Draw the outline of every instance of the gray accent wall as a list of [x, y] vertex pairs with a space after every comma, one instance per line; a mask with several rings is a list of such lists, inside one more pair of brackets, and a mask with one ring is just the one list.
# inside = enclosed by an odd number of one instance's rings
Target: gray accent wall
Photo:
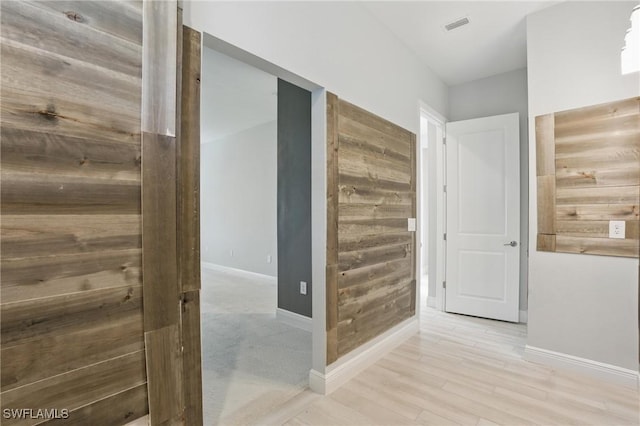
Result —
[[[277, 175], [277, 236], [278, 258], [278, 308], [309, 317], [312, 315], [311, 222], [311, 92], [280, 79], [278, 83]], [[307, 294], [303, 296], [300, 292], [300, 281], [307, 282]]]

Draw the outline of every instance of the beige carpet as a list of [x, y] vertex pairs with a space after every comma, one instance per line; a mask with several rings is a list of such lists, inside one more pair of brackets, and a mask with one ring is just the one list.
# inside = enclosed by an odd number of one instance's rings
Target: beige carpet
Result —
[[277, 288], [274, 280], [250, 277], [244, 275], [203, 268], [201, 303], [202, 316], [203, 376], [203, 402], [205, 425], [225, 425], [256, 424], [256, 420], [304, 390], [308, 383], [308, 374], [311, 367], [311, 333], [283, 324], [275, 318]]

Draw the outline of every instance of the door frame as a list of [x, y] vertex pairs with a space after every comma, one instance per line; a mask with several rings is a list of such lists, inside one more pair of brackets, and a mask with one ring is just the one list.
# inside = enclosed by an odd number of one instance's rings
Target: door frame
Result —
[[309, 384], [312, 390], [322, 392], [320, 388], [314, 389], [316, 381], [311, 380], [316, 373], [324, 374], [326, 370], [326, 287], [322, 285], [313, 285], [313, 283], [325, 283], [326, 275], [327, 210], [326, 185], [327, 171], [325, 166], [327, 161], [326, 114], [326, 90], [321, 86], [262, 58], [210, 34], [203, 30], [202, 35], [202, 48], [206, 47], [226, 55], [307, 90], [311, 92], [311, 150], [312, 164], [311, 171], [312, 263], [312, 358]]
[[[429, 210], [429, 217], [436, 217], [435, 226], [419, 222], [418, 232], [422, 232], [420, 227], [429, 226], [429, 239], [436, 238], [436, 251], [429, 251], [429, 280], [435, 280], [435, 300], [431, 307], [444, 312], [445, 292], [444, 286], [446, 266], [444, 232], [446, 221], [446, 203], [444, 187], [445, 183], [445, 148], [444, 144], [447, 119], [427, 104], [419, 101], [419, 115], [422, 122], [423, 118], [441, 129], [442, 139], [427, 144], [428, 154], [428, 182], [435, 182], [435, 191], [429, 191], [427, 206]], [[417, 191], [418, 203], [418, 217], [422, 219], [422, 209], [425, 203], [422, 199], [422, 189], [423, 181], [419, 178]], [[422, 150], [426, 142], [422, 140], [423, 129], [421, 125], [418, 146], [418, 161], [422, 170]], [[420, 284], [422, 276], [422, 261], [419, 261], [417, 273]], [[422, 259], [422, 247], [420, 247], [420, 259]], [[420, 286], [418, 288], [418, 297], [422, 297], [419, 292]]]

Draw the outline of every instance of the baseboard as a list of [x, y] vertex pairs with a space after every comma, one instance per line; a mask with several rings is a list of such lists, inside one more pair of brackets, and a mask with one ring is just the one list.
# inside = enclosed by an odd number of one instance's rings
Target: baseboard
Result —
[[436, 308], [436, 298], [431, 296], [428, 296], [427, 299], [427, 306], [432, 308]]
[[524, 355], [524, 359], [531, 362], [547, 365], [554, 368], [571, 370], [603, 380], [637, 389], [639, 385], [640, 376], [638, 372], [609, 364], [599, 362], [566, 354], [526, 345]]
[[391, 329], [374, 339], [339, 359], [334, 363], [327, 367], [328, 371], [324, 374], [312, 369], [309, 374], [309, 388], [315, 392], [326, 395], [331, 393], [365, 369], [370, 366], [410, 337], [419, 331], [419, 323], [417, 317], [412, 317]]
[[247, 277], [250, 278], [258, 278], [272, 282], [277, 283], [277, 277], [267, 275], [253, 272], [230, 267], [225, 266], [203, 261], [201, 264], [203, 268], [224, 272]]
[[519, 313], [519, 323], [528, 323], [528, 311], [524, 310], [520, 310]]
[[286, 310], [277, 307], [276, 312], [276, 319], [288, 325], [301, 329], [305, 331], [312, 332], [313, 325], [312, 318]]

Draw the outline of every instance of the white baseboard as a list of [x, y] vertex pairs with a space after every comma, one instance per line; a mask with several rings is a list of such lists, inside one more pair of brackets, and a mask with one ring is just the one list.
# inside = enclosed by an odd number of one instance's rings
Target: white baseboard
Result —
[[436, 298], [431, 296], [428, 296], [427, 299], [427, 306], [432, 308], [436, 308]]
[[640, 376], [638, 372], [609, 364], [604, 363], [567, 354], [530, 346], [526, 344], [524, 356], [524, 359], [531, 362], [547, 365], [554, 368], [571, 370], [603, 380], [638, 389]]
[[312, 332], [313, 324], [312, 318], [286, 310], [277, 307], [276, 312], [276, 319], [288, 325], [301, 329], [305, 331]]
[[528, 323], [528, 311], [522, 310], [520, 310], [519, 313], [519, 323]]
[[419, 323], [417, 317], [412, 317], [384, 333], [371, 341], [366, 343], [359, 348], [345, 355], [334, 363], [327, 367], [327, 371], [325, 374], [312, 369], [309, 374], [309, 388], [315, 392], [326, 395], [331, 393], [365, 369], [376, 362], [407, 339], [419, 331]]
[[277, 277], [267, 275], [244, 270], [234, 268], [203, 261], [201, 264], [203, 268], [229, 273], [250, 278], [258, 278], [272, 282], [277, 284]]

